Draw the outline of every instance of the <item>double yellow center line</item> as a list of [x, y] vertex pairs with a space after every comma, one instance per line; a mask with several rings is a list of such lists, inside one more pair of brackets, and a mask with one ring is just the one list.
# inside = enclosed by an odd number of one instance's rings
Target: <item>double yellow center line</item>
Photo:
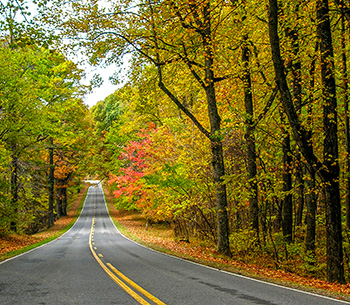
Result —
[[130, 295], [141, 304], [146, 305], [151, 305], [147, 300], [140, 296], [140, 293], [149, 300], [158, 305], [166, 305], [164, 303], [149, 293], [141, 287], [127, 277], [114, 267], [110, 263], [104, 264], [100, 258], [103, 257], [102, 254], [97, 254], [93, 246], [93, 240], [95, 221], [95, 216], [92, 221], [91, 229], [89, 239], [89, 246], [92, 253], [96, 260], [107, 274], [111, 277], [112, 280], [116, 283]]

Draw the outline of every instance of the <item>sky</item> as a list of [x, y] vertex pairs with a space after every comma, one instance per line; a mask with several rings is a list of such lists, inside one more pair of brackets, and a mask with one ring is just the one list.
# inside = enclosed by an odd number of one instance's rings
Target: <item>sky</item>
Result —
[[[122, 87], [128, 79], [127, 73], [130, 68], [130, 55], [125, 55], [123, 62], [118, 68], [116, 65], [112, 65], [105, 67], [92, 67], [87, 65], [81, 68], [85, 70], [86, 78], [83, 82], [84, 84], [88, 84], [95, 74], [99, 74], [102, 78], [104, 82], [100, 87], [96, 88], [90, 93], [85, 95], [84, 101], [90, 108], [96, 104], [100, 101], [105, 99], [108, 96], [116, 91], [117, 89]], [[118, 78], [119, 84], [117, 85], [112, 84], [109, 78], [115, 74], [118, 70]]]
[[85, 95], [84, 100], [85, 104], [87, 104], [90, 108], [96, 104], [100, 101], [105, 99], [108, 96], [117, 90], [120, 86], [116, 85], [114, 85], [110, 82], [109, 78], [114, 72], [115, 68], [111, 67], [107, 68], [98, 68], [93, 70], [88, 68], [85, 72], [87, 76], [85, 81], [83, 82], [88, 84], [90, 79], [91, 78], [92, 78], [95, 73], [100, 75], [104, 81], [102, 86], [97, 88], [94, 88], [92, 92], [88, 94]]
[[[106, 67], [97, 67], [85, 66], [81, 68], [85, 70], [86, 78], [82, 83], [85, 84], [89, 84], [91, 79], [93, 78], [94, 74], [99, 74], [103, 80], [103, 84], [99, 87], [94, 89], [91, 93], [85, 95], [84, 101], [90, 108], [96, 104], [100, 101], [105, 99], [108, 96], [116, 91], [117, 89], [122, 87], [128, 79], [127, 72], [130, 67], [130, 56], [125, 56], [125, 59], [120, 67], [113, 65]], [[109, 79], [118, 70], [118, 77], [119, 85], [113, 85]]]

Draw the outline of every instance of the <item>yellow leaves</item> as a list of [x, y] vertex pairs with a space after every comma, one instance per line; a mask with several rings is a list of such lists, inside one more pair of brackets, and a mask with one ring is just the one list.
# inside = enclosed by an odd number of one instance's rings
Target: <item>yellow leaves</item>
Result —
[[69, 175], [77, 170], [77, 166], [69, 163], [63, 160], [57, 160], [55, 163], [55, 170], [54, 174], [56, 179], [60, 179], [62, 180], [66, 179], [68, 175]]

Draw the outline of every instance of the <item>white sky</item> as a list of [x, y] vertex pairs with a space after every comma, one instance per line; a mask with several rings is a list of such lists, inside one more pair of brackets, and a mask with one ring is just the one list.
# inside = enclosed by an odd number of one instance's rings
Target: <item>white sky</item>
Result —
[[90, 108], [96, 104], [100, 101], [105, 99], [108, 96], [114, 92], [117, 88], [117, 86], [113, 85], [109, 83], [110, 84], [105, 84], [102, 86], [98, 88], [95, 88], [92, 93], [88, 94], [85, 95], [84, 99], [85, 105], [86, 103], [89, 107]]
[[100, 68], [94, 69], [92, 73], [89, 73], [89, 71], [86, 71], [87, 78], [86, 81], [88, 83], [95, 73], [100, 75], [103, 79], [104, 81], [102, 86], [97, 88], [94, 88], [92, 93], [86, 94], [84, 100], [85, 104], [87, 104], [90, 108], [98, 102], [105, 99], [108, 96], [117, 90], [120, 86], [116, 85], [114, 85], [110, 82], [109, 77], [113, 75], [114, 71], [115, 70], [111, 67], [109, 68]]
[[[105, 68], [99, 67], [84, 67], [86, 75], [86, 80], [82, 83], [88, 84], [95, 74], [99, 74], [102, 78], [104, 80], [103, 85], [97, 88], [94, 88], [93, 92], [85, 95], [84, 101], [90, 108], [94, 105], [103, 100], [108, 96], [113, 93], [119, 88], [120, 88], [125, 84], [128, 79], [127, 74], [128, 69], [130, 68], [130, 64], [129, 60], [130, 56], [126, 55], [123, 64], [119, 67], [112, 65]], [[109, 78], [116, 72], [118, 72], [118, 78], [119, 84], [115, 85], [110, 82]]]

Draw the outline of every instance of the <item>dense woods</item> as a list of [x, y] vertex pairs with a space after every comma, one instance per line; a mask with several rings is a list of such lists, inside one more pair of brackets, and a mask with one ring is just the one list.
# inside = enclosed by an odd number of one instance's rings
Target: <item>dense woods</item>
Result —
[[[116, 208], [139, 211], [151, 223], [161, 222], [171, 225], [178, 240], [190, 241], [195, 238], [216, 247], [219, 254], [250, 262], [266, 260], [272, 267], [342, 283], [349, 281], [350, 253], [350, 168], [348, 59], [350, 55], [350, 5], [341, 0], [239, 1], [212, 0], [106, 1], [61, 2], [63, 1], [38, 1], [37, 25], [41, 29], [55, 29], [52, 33], [29, 30], [17, 25], [14, 32], [8, 18], [3, 24], [3, 46], [0, 53], [1, 85], [1, 139], [1, 230], [28, 229], [42, 217], [46, 217], [50, 226], [55, 208], [57, 217], [65, 214], [66, 185], [81, 173], [94, 174], [106, 182], [114, 193]], [[131, 54], [128, 82], [114, 93], [92, 107], [89, 113], [81, 100], [82, 88], [78, 83], [81, 71], [63, 56], [68, 51], [81, 50], [93, 65], [107, 65], [122, 62], [125, 54]]]
[[2, 16], [1, 25], [2, 32], [0, 52], [0, 173], [0, 235], [8, 234], [12, 231], [19, 233], [34, 233], [53, 225], [55, 219], [67, 215], [67, 206], [68, 186], [76, 185], [75, 193], [80, 186], [76, 183], [79, 176], [78, 165], [82, 163], [87, 145], [86, 136], [92, 127], [87, 106], [81, 101], [86, 88], [79, 84], [83, 71], [77, 68], [76, 64], [69, 60], [57, 50], [49, 48], [43, 36], [40, 40], [29, 34], [42, 35], [30, 24], [18, 22], [18, 15], [25, 17], [27, 12], [16, 2], [9, 1], [6, 6], [2, 4], [1, 9]]

